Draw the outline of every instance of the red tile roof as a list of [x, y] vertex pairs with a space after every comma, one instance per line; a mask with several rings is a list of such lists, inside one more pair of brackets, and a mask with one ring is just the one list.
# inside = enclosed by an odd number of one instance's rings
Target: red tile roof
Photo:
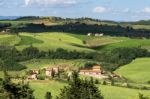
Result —
[[101, 70], [80, 70], [80, 72], [90, 72], [97, 73], [101, 73]]

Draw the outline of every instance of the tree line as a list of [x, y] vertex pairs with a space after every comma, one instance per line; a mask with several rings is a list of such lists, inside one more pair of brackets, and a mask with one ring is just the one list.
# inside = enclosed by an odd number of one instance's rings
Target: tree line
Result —
[[118, 67], [129, 63], [136, 58], [143, 57], [150, 57], [150, 51], [149, 53], [146, 49], [136, 48], [118, 48], [111, 50], [113, 51], [95, 52], [91, 52], [87, 53], [83, 52], [79, 52], [75, 50], [74, 51], [70, 51], [60, 48], [59, 48], [55, 50], [41, 51], [37, 48], [31, 45], [31, 46], [28, 47], [23, 49], [22, 51], [18, 51], [15, 47], [11, 47], [1, 46], [0, 49], [0, 70], [5, 70], [3, 69], [12, 70], [21, 70], [26, 68], [26, 66], [19, 64], [19, 62], [28, 60], [33, 59], [88, 59], [95, 60], [101, 62], [102, 62], [103, 67], [107, 70], [113, 71], [114, 70], [118, 68]]
[[[150, 30], [144, 29], [135, 29], [131, 27], [133, 26], [122, 26], [119, 24], [114, 25], [100, 24], [88, 24], [84, 22], [82, 22], [82, 19], [75, 19], [79, 21], [74, 21], [76, 22], [69, 21], [72, 19], [68, 19], [66, 22], [65, 20], [63, 25], [57, 25], [47, 26], [43, 23], [39, 24], [29, 23], [20, 23], [14, 26], [10, 23], [1, 23], [0, 26], [0, 30], [6, 30], [4, 29], [9, 28], [11, 32], [11, 33], [28, 32], [33, 33], [50, 32], [64, 32], [73, 33], [86, 34], [90, 32], [91, 33], [104, 33], [104, 35], [117, 36], [124, 36], [134, 38], [143, 38], [141, 37], [149, 38], [150, 36]], [[27, 17], [27, 19], [34, 19], [34, 17]], [[25, 20], [24, 18], [21, 20]], [[57, 20], [56, 18], [55, 20]], [[88, 20], [90, 20], [89, 18]]]

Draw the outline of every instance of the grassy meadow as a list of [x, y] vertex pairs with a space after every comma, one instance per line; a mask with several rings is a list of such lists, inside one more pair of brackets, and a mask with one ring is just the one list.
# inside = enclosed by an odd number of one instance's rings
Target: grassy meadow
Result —
[[150, 71], [149, 73], [150, 69], [150, 58], [140, 58], [133, 61], [133, 62], [124, 66], [123, 66], [117, 70], [115, 72], [121, 75], [134, 82], [139, 83], [148, 83], [146, 82], [150, 81]]
[[112, 37], [108, 36], [98, 37], [83, 35], [73, 34], [57, 32], [51, 32], [49, 33], [21, 33], [18, 35], [1, 34], [0, 37], [0, 45], [3, 45], [14, 46], [18, 49], [21, 50], [32, 45], [42, 50], [46, 51], [50, 49], [52, 50], [56, 50], [58, 48], [63, 48], [69, 50], [76, 50], [82, 52], [89, 52], [100, 51], [111, 50], [115, 48], [124, 47], [141, 47], [149, 50], [150, 52], [150, 40], [146, 39], [132, 39], [125, 37]]
[[[97, 85], [101, 91], [105, 99], [137, 99], [138, 93], [141, 93], [145, 95], [146, 96], [150, 96], [150, 91], [137, 90], [133, 89], [118, 87], [113, 86]], [[37, 99], [44, 99], [45, 93], [48, 91], [52, 92], [52, 95], [54, 99], [55, 99], [58, 94], [59, 96], [60, 90], [61, 89], [68, 84], [65, 84], [67, 83], [55, 81], [51, 80], [53, 81], [32, 81], [30, 82], [30, 86], [35, 90], [34, 94], [36, 98]]]
[[96, 50], [111, 50], [116, 48], [125, 47], [131, 47], [129, 48], [134, 47], [139, 47], [144, 48], [150, 51], [149, 47], [150, 49], [150, 40], [148, 39], [134, 39], [126, 38], [120, 37], [122, 38], [118, 38], [116, 39], [121, 39], [121, 41], [119, 42], [109, 44], [97, 47]]

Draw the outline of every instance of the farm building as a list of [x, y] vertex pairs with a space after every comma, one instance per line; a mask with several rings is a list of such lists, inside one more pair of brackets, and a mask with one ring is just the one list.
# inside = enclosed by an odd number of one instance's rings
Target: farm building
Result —
[[34, 73], [39, 74], [39, 69], [32, 69], [31, 71]]
[[90, 69], [84, 69], [80, 70], [80, 74], [87, 75], [92, 75], [90, 76], [95, 75], [101, 75], [102, 74], [102, 70], [101, 66], [97, 65], [98, 66], [94, 66]]
[[88, 33], [87, 36], [92, 36], [92, 33]]
[[54, 70], [55, 74], [59, 73], [59, 67], [53, 67], [51, 68], [45, 68], [46, 77], [47, 76], [51, 76], [51, 74]]
[[38, 69], [34, 69], [29, 71], [31, 71], [31, 72], [29, 76], [28, 77], [29, 80], [37, 80], [37, 75], [39, 74], [39, 70]]
[[35, 73], [31, 74], [28, 76], [29, 81], [30, 80], [37, 80], [37, 74]]
[[101, 37], [105, 35], [102, 33], [96, 33], [95, 36], [98, 36]]

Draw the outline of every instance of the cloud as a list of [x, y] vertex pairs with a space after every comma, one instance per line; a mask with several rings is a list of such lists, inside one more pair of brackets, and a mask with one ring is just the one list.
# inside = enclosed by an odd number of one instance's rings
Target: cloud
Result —
[[121, 11], [125, 13], [126, 13], [130, 11], [130, 9], [128, 8], [126, 8]]
[[38, 5], [51, 6], [64, 6], [76, 4], [78, 2], [75, 0], [25, 0], [25, 4], [26, 6], [33, 5]]
[[94, 14], [95, 13], [102, 13], [107, 11], [108, 10], [104, 7], [100, 6], [96, 7], [93, 9]]
[[143, 12], [148, 13], [150, 13], [150, 7], [145, 7], [143, 11]]

